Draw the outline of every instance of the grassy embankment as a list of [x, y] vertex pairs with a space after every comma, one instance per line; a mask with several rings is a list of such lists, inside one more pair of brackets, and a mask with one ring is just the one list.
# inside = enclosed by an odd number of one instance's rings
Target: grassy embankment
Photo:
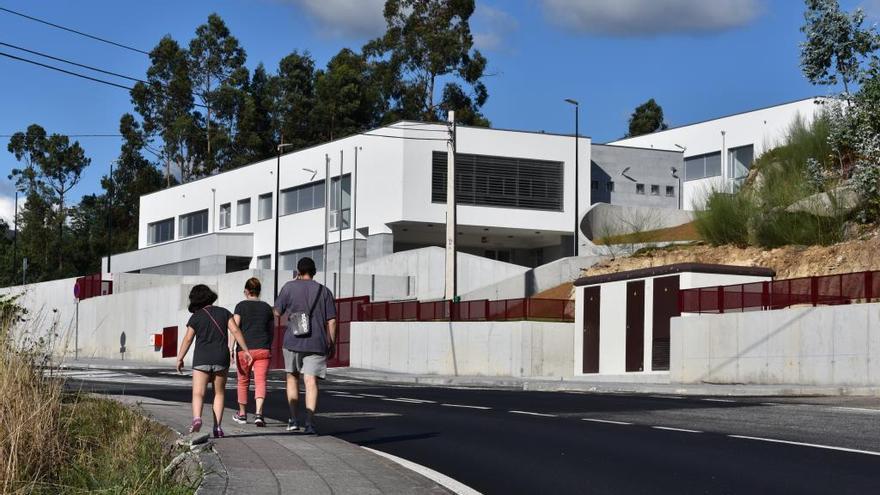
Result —
[[34, 339], [13, 331], [16, 325], [40, 325], [34, 321], [22, 323], [14, 300], [0, 297], [0, 393], [5, 400], [0, 410], [0, 493], [48, 493], [175, 494], [193, 493], [191, 487], [182, 486], [162, 473], [173, 455], [171, 447], [172, 433], [117, 402], [84, 394], [65, 391], [63, 382], [48, 372], [51, 339]]

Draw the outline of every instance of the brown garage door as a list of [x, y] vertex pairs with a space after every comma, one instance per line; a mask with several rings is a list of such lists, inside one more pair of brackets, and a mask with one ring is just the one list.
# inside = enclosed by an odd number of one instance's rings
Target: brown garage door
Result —
[[583, 373], [599, 373], [599, 350], [600, 334], [599, 330], [600, 320], [600, 286], [592, 286], [584, 289], [583, 350]]
[[652, 370], [669, 370], [670, 342], [670, 318], [680, 316], [678, 307], [679, 275], [674, 276], [654, 278], [652, 328]]
[[627, 282], [626, 315], [626, 371], [630, 372], [643, 371], [644, 353], [644, 290], [645, 284], [644, 280]]

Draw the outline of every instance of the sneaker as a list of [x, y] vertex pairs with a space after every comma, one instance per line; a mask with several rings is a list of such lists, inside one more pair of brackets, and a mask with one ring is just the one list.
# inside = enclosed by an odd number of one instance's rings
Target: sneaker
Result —
[[296, 419], [291, 417], [288, 421], [287, 427], [287, 431], [299, 431], [300, 428], [298, 423]]
[[236, 423], [242, 424], [246, 424], [247, 422], [247, 414], [241, 415], [239, 413], [235, 413], [232, 418]]
[[225, 435], [223, 429], [219, 426], [215, 426], [213, 430], [213, 434], [215, 438], [223, 438]]
[[259, 414], [256, 414], [254, 422], [255, 426], [260, 427], [265, 427], [266, 424], [264, 420], [263, 415]]
[[317, 435], [316, 429], [315, 428], [313, 424], [306, 424], [305, 429], [304, 427], [303, 433], [306, 435]]
[[191, 433], [195, 433], [199, 432], [202, 425], [202, 419], [199, 417], [195, 417], [192, 421], [189, 431]]

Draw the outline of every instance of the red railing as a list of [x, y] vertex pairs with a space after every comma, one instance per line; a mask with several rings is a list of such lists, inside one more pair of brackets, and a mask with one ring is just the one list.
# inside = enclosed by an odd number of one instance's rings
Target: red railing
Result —
[[113, 290], [113, 281], [102, 280], [102, 274], [99, 273], [82, 277], [76, 279], [75, 283], [74, 292], [76, 298], [82, 300], [100, 296], [112, 294]]
[[682, 313], [718, 313], [769, 310], [780, 309], [796, 305], [837, 305], [880, 300], [880, 270], [852, 273], [809, 277], [704, 288], [686, 289], [679, 292], [679, 308]]
[[569, 322], [574, 322], [574, 300], [520, 298], [495, 301], [483, 300], [454, 302], [447, 300], [428, 302], [407, 301], [401, 302], [380, 302], [363, 305], [363, 321], [497, 321], [520, 320], [543, 320]]

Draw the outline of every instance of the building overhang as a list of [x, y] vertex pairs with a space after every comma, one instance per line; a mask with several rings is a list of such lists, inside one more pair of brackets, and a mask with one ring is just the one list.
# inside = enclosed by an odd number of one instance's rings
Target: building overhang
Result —
[[[146, 269], [169, 265], [193, 260], [219, 256], [225, 257], [252, 258], [254, 249], [252, 233], [210, 233], [151, 246], [134, 251], [112, 255], [111, 268], [113, 272], [137, 272]], [[102, 271], [107, 272], [107, 259], [105, 256], [102, 260]]]

